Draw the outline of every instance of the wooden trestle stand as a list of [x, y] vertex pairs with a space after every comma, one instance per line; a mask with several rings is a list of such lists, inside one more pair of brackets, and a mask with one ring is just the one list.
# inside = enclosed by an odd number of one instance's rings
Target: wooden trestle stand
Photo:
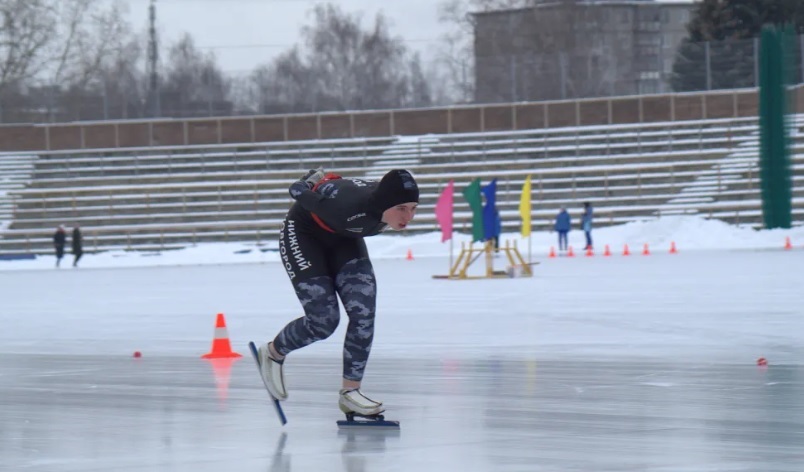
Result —
[[[533, 277], [532, 266], [539, 263], [531, 263], [525, 262], [518, 249], [515, 240], [512, 246], [507, 239], [504, 245], [497, 250], [504, 254], [509, 264], [506, 270], [494, 270], [494, 256], [495, 250], [493, 241], [489, 240], [477, 247], [473, 243], [469, 243], [467, 248], [466, 243], [461, 243], [461, 250], [456, 261], [452, 264], [448, 275], [433, 275], [434, 279], [464, 280], [475, 279], [526, 277]], [[468, 275], [468, 270], [481, 256], [485, 256], [485, 270], [484, 275]]]

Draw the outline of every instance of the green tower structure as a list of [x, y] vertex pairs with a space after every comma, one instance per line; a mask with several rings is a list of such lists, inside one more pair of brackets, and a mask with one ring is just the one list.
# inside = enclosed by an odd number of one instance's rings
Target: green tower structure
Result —
[[792, 221], [792, 189], [787, 112], [787, 105], [788, 61], [786, 53], [795, 49], [795, 41], [790, 40], [792, 33], [791, 29], [767, 26], [762, 29], [760, 60], [759, 110], [760, 140], [760, 182], [764, 223], [766, 228], [790, 228]]

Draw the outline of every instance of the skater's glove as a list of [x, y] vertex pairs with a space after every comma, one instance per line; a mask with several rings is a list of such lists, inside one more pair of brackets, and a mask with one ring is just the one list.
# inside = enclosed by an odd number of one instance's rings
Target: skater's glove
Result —
[[325, 174], [322, 167], [317, 169], [311, 170], [301, 177], [300, 180], [307, 182], [310, 186], [310, 188], [314, 187], [318, 182], [324, 178]]
[[325, 176], [323, 169], [319, 168], [319, 169], [310, 170], [297, 181], [292, 184], [289, 189], [290, 196], [296, 200], [306, 190], [310, 190]]
[[311, 187], [304, 181], [299, 180], [293, 183], [289, 188], [289, 192], [290, 196], [294, 199], [298, 199], [302, 195], [305, 190], [310, 190]]

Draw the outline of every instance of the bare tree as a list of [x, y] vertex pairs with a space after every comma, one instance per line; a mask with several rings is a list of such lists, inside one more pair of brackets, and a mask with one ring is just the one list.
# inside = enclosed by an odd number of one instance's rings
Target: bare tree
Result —
[[49, 6], [49, 0], [0, 0], [0, 17], [2, 21], [0, 25], [0, 93], [11, 86], [18, 86], [23, 82], [36, 76], [48, 64], [46, 50], [53, 40], [52, 33], [57, 22], [56, 16]]
[[229, 78], [229, 96], [232, 103], [232, 110], [233, 114], [242, 115], [250, 115], [262, 113], [258, 99], [259, 95], [256, 90], [252, 76], [256, 71], [256, 69], [246, 74], [231, 75]]
[[100, 0], [59, 0], [53, 6], [59, 19], [55, 36], [58, 40], [53, 43], [49, 49], [51, 59], [42, 79], [49, 92], [57, 95], [61, 99], [51, 104], [69, 119], [95, 119], [109, 116], [107, 70], [120, 62], [120, 57], [125, 54], [125, 49], [131, 47], [132, 35], [130, 28], [124, 17], [126, 6], [118, 0], [107, 2]]
[[410, 90], [406, 95], [409, 101], [404, 105], [412, 107], [420, 107], [429, 105], [434, 103], [434, 99], [430, 83], [422, 67], [420, 55], [415, 53], [409, 63], [410, 78], [409, 83]]
[[167, 54], [168, 58], [160, 88], [162, 110], [169, 116], [210, 116], [214, 114], [227, 114], [231, 112], [229, 100], [229, 84], [218, 64], [214, 53], [203, 53], [196, 47], [193, 38], [186, 33], [178, 42], [171, 46]]
[[140, 118], [145, 116], [145, 111], [147, 92], [147, 80], [142, 66], [145, 54], [144, 47], [144, 41], [138, 38], [131, 38], [127, 43], [123, 44], [116, 55], [103, 63], [97, 83], [91, 85], [90, 89], [94, 94], [102, 99], [102, 111], [97, 114], [97, 118], [109, 119], [122, 118]]
[[302, 29], [303, 44], [283, 54], [269, 65], [261, 67], [251, 76], [262, 112], [314, 111], [425, 106], [431, 103], [429, 90], [418, 58], [410, 55], [402, 40], [392, 36], [386, 20], [379, 14], [368, 29], [362, 28], [360, 16], [345, 13], [333, 5], [319, 5], [312, 10], [313, 22]]
[[48, 119], [54, 119], [57, 112], [69, 117], [80, 117], [81, 113], [69, 108], [81, 105], [89, 83], [99, 80], [104, 62], [111, 61], [128, 38], [129, 30], [123, 17], [124, 5], [120, 0], [109, 2], [102, 0], [0, 0], [0, 99], [6, 104], [9, 99], [9, 92], [13, 87], [15, 100], [20, 108], [45, 109]]
[[252, 74], [251, 79], [253, 94], [250, 102], [257, 104], [256, 108], [261, 113], [313, 112], [319, 109], [317, 104], [321, 97], [316, 87], [316, 79], [309, 68], [302, 59], [298, 48], [295, 47], [276, 58], [272, 63], [258, 67]]

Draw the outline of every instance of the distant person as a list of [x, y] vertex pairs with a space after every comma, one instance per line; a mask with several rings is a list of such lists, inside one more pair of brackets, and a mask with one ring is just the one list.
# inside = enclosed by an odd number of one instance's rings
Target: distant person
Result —
[[56, 255], [56, 268], [60, 267], [60, 262], [64, 255], [64, 250], [66, 242], [66, 233], [63, 225], [60, 225], [57, 229], [53, 237], [54, 248]]
[[560, 211], [556, 217], [554, 229], [558, 234], [558, 243], [560, 251], [566, 251], [568, 242], [568, 234], [571, 229], [571, 218], [565, 207], [561, 207]]
[[593, 248], [592, 238], [591, 236], [593, 216], [593, 211], [590, 203], [585, 201], [584, 206], [584, 212], [581, 218], [581, 229], [584, 231], [586, 239], [586, 245], [585, 249], [589, 250]]
[[83, 250], [82, 235], [80, 228], [78, 224], [76, 224], [72, 232], [72, 240], [71, 238], [72, 251], [74, 258], [73, 267], [77, 267], [77, 264], [83, 254]]

